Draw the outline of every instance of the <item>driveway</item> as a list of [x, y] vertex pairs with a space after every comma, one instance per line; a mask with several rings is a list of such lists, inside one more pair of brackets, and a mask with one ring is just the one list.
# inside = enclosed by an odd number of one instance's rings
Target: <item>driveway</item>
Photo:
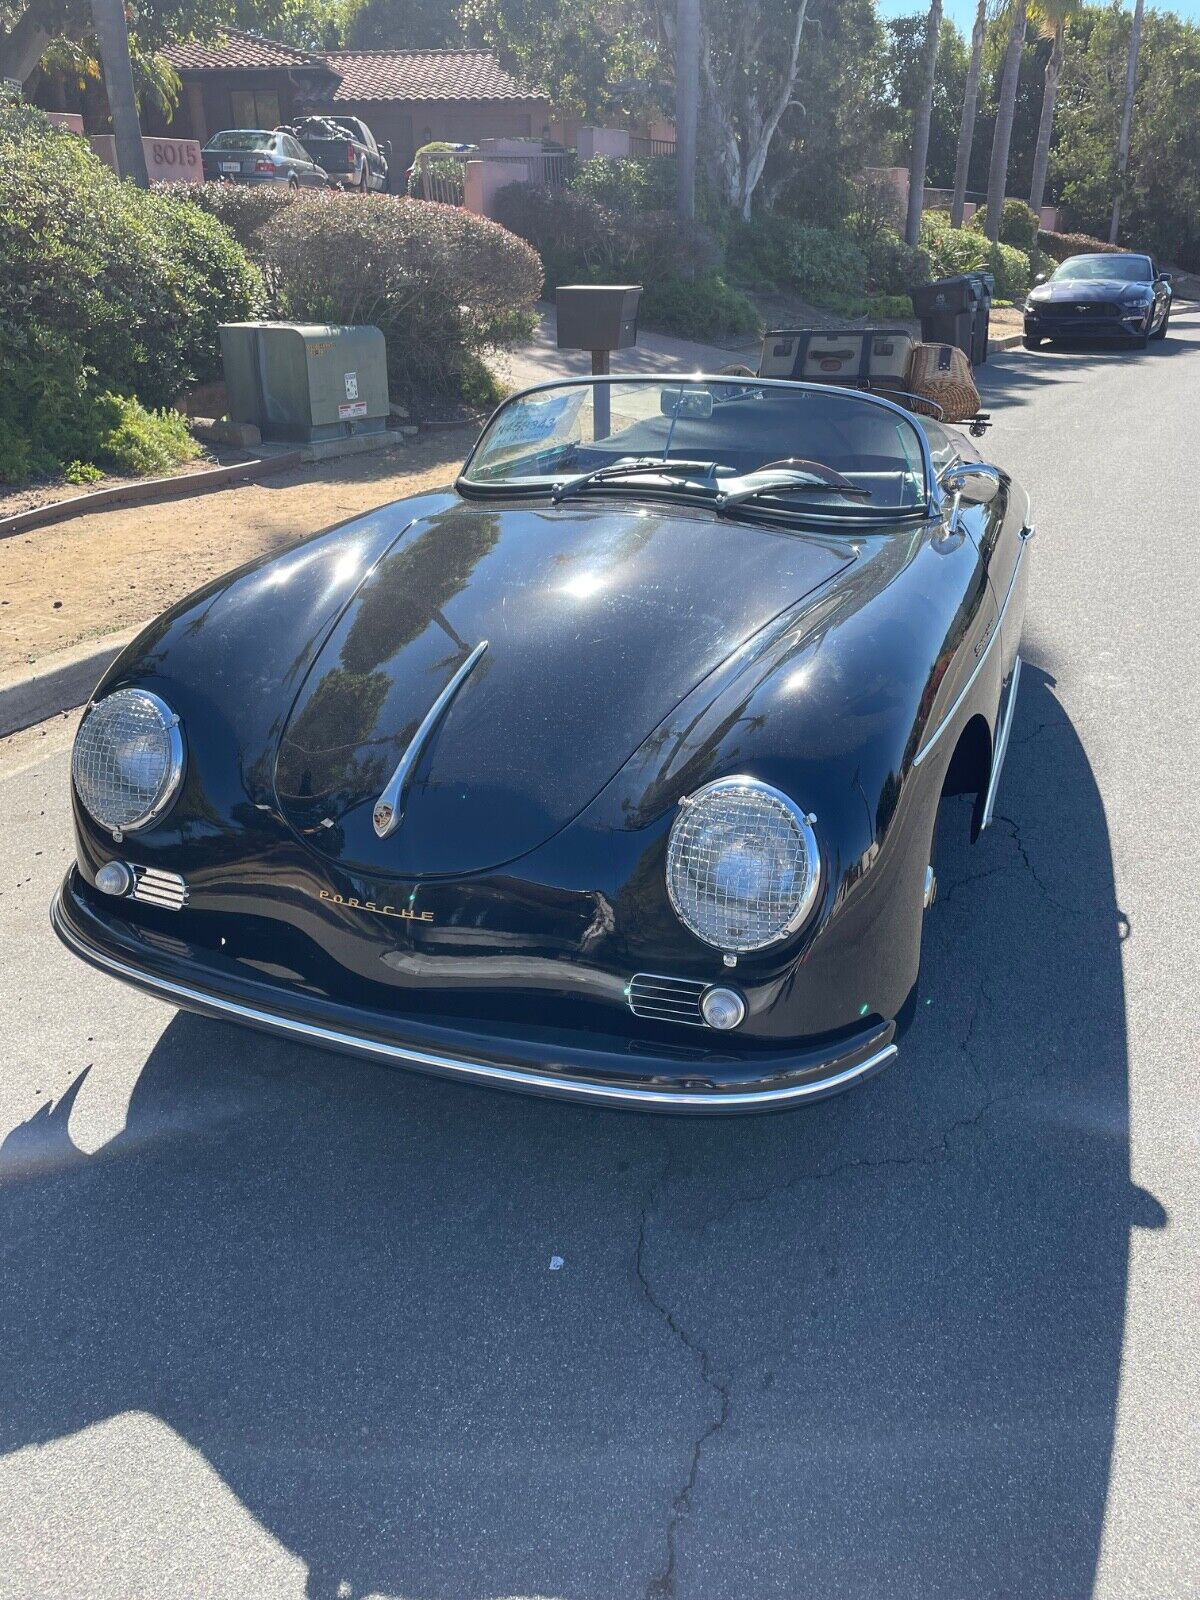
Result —
[[1200, 963], [1195, 695], [1200, 548], [1192, 488], [1200, 315], [1181, 307], [1167, 341], [1141, 355], [1080, 351], [1000, 358], [986, 368], [993, 454], [1032, 488], [1038, 522], [1022, 691], [995, 827], [971, 849], [961, 801], [945, 813], [918, 1019], [894, 1068], [851, 1094], [792, 1114], [729, 1122], [647, 1119], [507, 1097], [340, 1059], [172, 1012], [86, 971], [55, 946], [45, 908], [68, 859], [68, 722], [28, 732], [1, 746], [0, 1035], [0, 1597], [155, 1597], [651, 1600], [1153, 1600], [1195, 1593], [1200, 1565], [1200, 1400], [1196, 1380], [1200, 1296], [1194, 976]]

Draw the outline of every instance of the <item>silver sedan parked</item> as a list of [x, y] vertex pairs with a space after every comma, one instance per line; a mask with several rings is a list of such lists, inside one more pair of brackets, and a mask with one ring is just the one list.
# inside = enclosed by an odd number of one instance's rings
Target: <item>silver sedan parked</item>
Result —
[[290, 134], [282, 131], [236, 129], [222, 131], [213, 136], [201, 151], [205, 180], [222, 180], [248, 184], [283, 183], [293, 188], [303, 186], [324, 187], [329, 181], [327, 173], [311, 159], [299, 142]]

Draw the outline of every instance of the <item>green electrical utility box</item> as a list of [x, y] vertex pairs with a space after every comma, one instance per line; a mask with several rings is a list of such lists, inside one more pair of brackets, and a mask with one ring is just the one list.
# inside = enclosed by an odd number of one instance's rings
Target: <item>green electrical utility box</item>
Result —
[[220, 325], [219, 330], [230, 420], [257, 425], [264, 441], [312, 442], [385, 431], [389, 415], [385, 341], [379, 328], [367, 325], [335, 325], [276, 322], [249, 322]]

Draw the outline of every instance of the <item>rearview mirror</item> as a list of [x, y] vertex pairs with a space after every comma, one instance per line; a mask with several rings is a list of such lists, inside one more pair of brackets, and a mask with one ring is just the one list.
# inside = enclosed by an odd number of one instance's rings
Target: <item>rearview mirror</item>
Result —
[[666, 388], [660, 392], [660, 411], [663, 416], [675, 419], [706, 420], [711, 417], [713, 410], [713, 394], [706, 388]]

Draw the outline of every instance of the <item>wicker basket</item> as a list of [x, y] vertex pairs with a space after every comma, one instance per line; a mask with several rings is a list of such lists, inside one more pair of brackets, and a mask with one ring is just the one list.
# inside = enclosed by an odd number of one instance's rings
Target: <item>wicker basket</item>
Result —
[[981, 398], [973, 380], [972, 367], [966, 355], [957, 347], [944, 344], [916, 344], [913, 349], [908, 378], [908, 388], [912, 396], [910, 407], [914, 412], [951, 423], [964, 421], [978, 414]]

